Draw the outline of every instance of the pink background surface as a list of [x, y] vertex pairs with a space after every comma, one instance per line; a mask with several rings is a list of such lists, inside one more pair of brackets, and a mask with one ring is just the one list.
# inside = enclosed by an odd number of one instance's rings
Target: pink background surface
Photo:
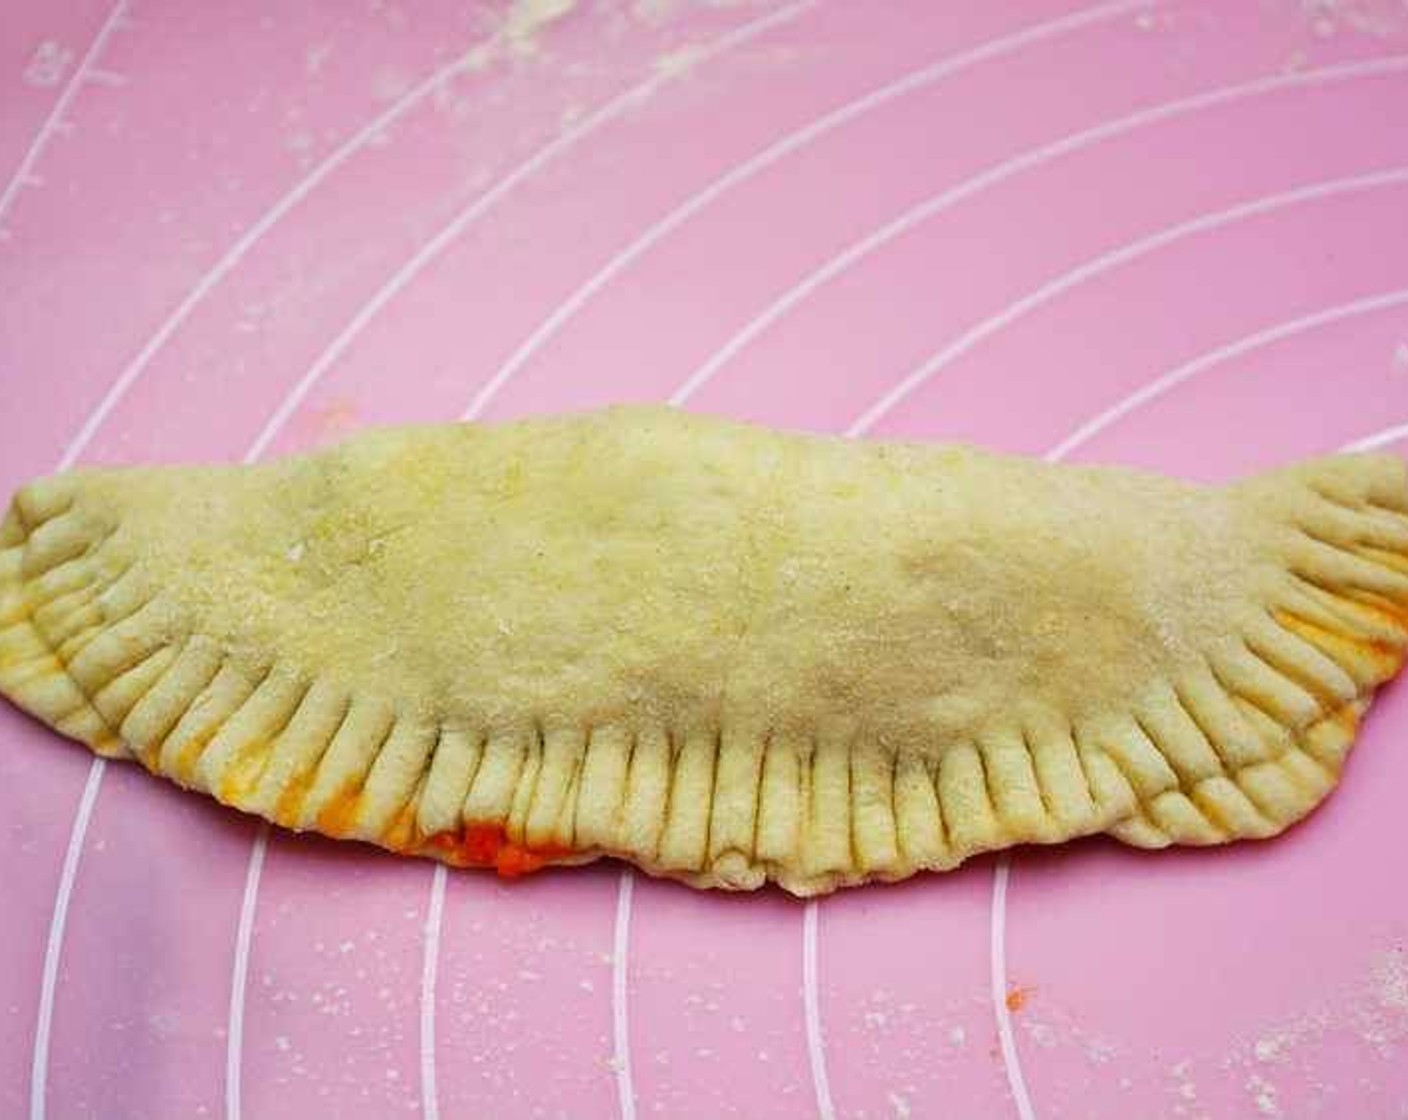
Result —
[[[972, 440], [1007, 450], [1130, 463], [1211, 481], [1372, 437], [1401, 451], [1408, 412], [1408, 4], [1352, 3], [847, 2], [579, 2], [506, 4], [29, 0], [0, 8], [0, 491], [62, 464], [227, 459], [306, 448], [364, 424], [511, 416], [625, 400], [687, 399], [688, 407], [816, 430]], [[601, 866], [516, 884], [277, 833], [250, 877], [254, 825], [60, 740], [0, 705], [0, 1116], [67, 1117], [1110, 1117], [1408, 1117], [1408, 896], [1401, 867], [1408, 703], [1401, 690], [1382, 699], [1330, 804], [1283, 840], [1210, 853], [1138, 854], [1102, 840], [1012, 858], [1005, 905], [994, 905], [995, 859], [952, 874], [832, 897], [810, 911], [779, 896], [704, 896]]]

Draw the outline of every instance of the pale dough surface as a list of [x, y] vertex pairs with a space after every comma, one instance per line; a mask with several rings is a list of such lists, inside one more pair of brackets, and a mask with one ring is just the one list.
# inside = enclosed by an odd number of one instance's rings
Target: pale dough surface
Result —
[[[750, 886], [771, 877], [800, 892], [955, 863], [973, 851], [1112, 828], [1134, 843], [1203, 842], [1276, 831], [1316, 802], [1338, 773], [1306, 738], [1352, 720], [1402, 657], [1408, 540], [1403, 465], [1380, 456], [1324, 460], [1220, 489], [1119, 469], [1059, 468], [959, 447], [867, 443], [781, 433], [653, 407], [491, 426], [466, 425], [370, 432], [334, 449], [265, 466], [89, 471], [38, 482], [15, 501], [0, 547], [0, 688], [58, 727], [75, 698], [25, 701], [44, 656], [99, 721], [80, 737], [276, 820], [465, 862], [578, 859], [608, 852], [695, 882]], [[1309, 789], [1289, 808], [1246, 788], [1245, 767], [1273, 762]], [[1163, 793], [1181, 796], [1201, 824], [1178, 808], [1150, 808]]]

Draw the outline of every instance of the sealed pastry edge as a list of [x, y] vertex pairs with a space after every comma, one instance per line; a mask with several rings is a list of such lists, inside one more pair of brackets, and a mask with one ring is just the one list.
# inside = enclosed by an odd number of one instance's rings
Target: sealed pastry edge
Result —
[[134, 758], [148, 769], [292, 830], [313, 830], [464, 866], [492, 866], [506, 876], [610, 855], [697, 886], [751, 889], [771, 880], [798, 896], [954, 867], [978, 852], [1107, 832], [1135, 846], [1202, 845], [1273, 836], [1309, 813], [1333, 789], [1375, 689], [1400, 669], [1408, 636], [1408, 491], [1401, 462], [1383, 455], [1323, 458], [1234, 485], [1283, 524], [1279, 575], [1270, 581], [1257, 623], [1206, 653], [1204, 664], [1172, 681], [1155, 681], [1130, 709], [1070, 726], [1054, 720], [948, 746], [936, 760], [864, 740], [725, 728], [543, 726], [528, 713], [520, 728], [488, 731], [399, 714], [386, 698], [356, 697], [274, 660], [254, 674], [202, 634], [112, 542], [107, 528], [72, 505], [82, 474], [45, 478], [22, 489], [0, 526], [0, 690], [45, 723], [109, 758]]

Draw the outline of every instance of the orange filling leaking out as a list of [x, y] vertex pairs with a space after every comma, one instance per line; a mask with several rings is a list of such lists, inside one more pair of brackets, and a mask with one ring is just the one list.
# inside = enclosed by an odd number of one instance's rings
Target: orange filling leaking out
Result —
[[1351, 739], [1357, 734], [1359, 723], [1359, 715], [1351, 705], [1346, 705], [1336, 709], [1328, 718], [1346, 734]]
[[1401, 572], [1408, 573], [1408, 558], [1395, 552], [1380, 548], [1372, 547], [1363, 547], [1359, 550], [1370, 559], [1394, 570]]
[[287, 781], [278, 798], [272, 814], [273, 821], [291, 830], [297, 827], [303, 803], [311, 787], [311, 778], [306, 772], [298, 774]]
[[1010, 1012], [1019, 1012], [1025, 1007], [1031, 990], [1019, 987], [1015, 987], [1008, 992], [1005, 998], [1005, 1005]]
[[180, 784], [189, 787], [196, 784], [196, 765], [214, 733], [210, 730], [206, 730], [195, 737], [181, 749], [171, 767], [173, 775]]
[[1354, 604], [1378, 619], [1400, 630], [1408, 630], [1408, 608], [1390, 599], [1370, 593], [1362, 593], [1353, 599]]
[[439, 858], [455, 867], [493, 867], [501, 878], [513, 879], [539, 870], [555, 861], [571, 854], [572, 849], [560, 845], [528, 846], [507, 839], [502, 826], [490, 824], [469, 824], [459, 831], [445, 831], [429, 836], [421, 846], [421, 850], [431, 849]]
[[342, 792], [332, 796], [317, 814], [316, 821], [319, 830], [332, 837], [343, 837], [350, 834], [358, 811], [360, 798], [359, 792]]
[[1273, 611], [1273, 617], [1284, 627], [1332, 656], [1337, 649], [1356, 648], [1372, 660], [1376, 670], [1386, 680], [1397, 673], [1403, 662], [1403, 652], [1396, 643], [1384, 639], [1351, 637], [1313, 624], [1298, 616], [1285, 611]]

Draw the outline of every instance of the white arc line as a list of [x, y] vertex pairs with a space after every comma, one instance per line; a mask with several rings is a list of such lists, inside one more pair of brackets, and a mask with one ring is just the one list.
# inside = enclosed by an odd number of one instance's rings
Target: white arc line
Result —
[[[485, 49], [493, 49], [497, 36], [463, 54], [458, 60], [438, 69], [342, 143], [254, 223], [199, 280], [121, 372], [59, 458], [57, 472], [71, 468], [109, 414], [196, 307], [244, 257], [262, 237], [359, 150], [459, 72], [475, 69]], [[75, 880], [83, 838], [103, 774], [104, 759], [97, 758], [91, 766], [85, 797], [71, 829], [69, 850], [74, 861], [60, 878], [48, 942], [36, 1036], [32, 1097], [33, 1120], [42, 1120], [48, 1049], [57, 972], [67, 911]], [[131, 24], [125, 17], [126, 0], [120, 0], [80, 68], [80, 72], [95, 58], [102, 39], [116, 27]], [[231, 992], [231, 1027], [242, 1027], [243, 987]], [[262, 865], [266, 837], [261, 833], [251, 854], [251, 873]], [[248, 931], [242, 925], [236, 943], [236, 970], [241, 956], [248, 957]], [[73, 82], [50, 116], [50, 121], [58, 121], [72, 96]], [[232, 1029], [227, 1044], [239, 1057], [240, 1032]], [[246, 884], [253, 884], [250, 906], [257, 900], [258, 874]], [[262, 447], [257, 443], [246, 456], [246, 463], [256, 458]], [[28, 175], [29, 157], [17, 172], [17, 179]], [[8, 187], [3, 201], [7, 203], [11, 192]], [[238, 1107], [238, 1087], [233, 1104]]]
[[104, 49], [109, 38], [123, 23], [127, 0], [118, 0], [97, 33], [24, 155], [17, 169], [0, 195], [0, 225], [21, 188], [37, 181], [32, 170], [52, 134], [65, 130], [64, 115], [87, 77], [92, 75], [93, 65]]
[[1015, 1040], [1010, 1013], [1007, 1003], [1006, 936], [1006, 899], [1011, 860], [1004, 854], [999, 857], [994, 874], [990, 919], [990, 974], [991, 992], [1003, 1062], [1013, 1102], [1020, 1120], [1035, 1120], [1035, 1113], [1024, 1078]]
[[1408, 181], [1408, 167], [1397, 167], [1383, 171], [1325, 181], [1263, 197], [1184, 221], [1095, 257], [1025, 295], [968, 330], [927, 359], [905, 376], [853, 425], [849, 434], [863, 435], [896, 406], [937, 373], [989, 337], [1062, 294], [1098, 276], [1187, 237], [1298, 204]]
[[[1034, 307], [1086, 278], [1178, 238], [1220, 224], [1294, 203], [1408, 179], [1408, 169], [1400, 169], [1326, 182], [1271, 196], [1186, 222], [1107, 254], [1067, 274], [986, 321], [941, 353], [951, 358]], [[1010, 862], [1004, 855], [995, 869], [991, 935], [991, 984], [999, 1037], [1011, 1094], [1021, 1120], [1034, 1120], [1035, 1115], [1023, 1075], [1006, 1001], [1005, 904]], [[805, 918], [804, 952], [811, 952], [810, 963], [804, 966], [808, 1046], [819, 1105], [825, 1115], [830, 1103], [815, 986], [815, 903], [809, 903]], [[1207, 365], [1252, 346], [1348, 314], [1359, 313], [1392, 303], [1392, 298], [1378, 297], [1314, 316], [1262, 334], [1211, 355]], [[889, 391], [882, 400], [886, 407], [873, 406], [848, 428], [847, 436], [858, 437], [914, 387], [913, 374], [900, 383], [906, 392]], [[1156, 383], [1110, 411], [1105, 424], [1170, 387]], [[1076, 441], [1075, 436], [1053, 449], [1047, 457], [1055, 462], [1096, 431], [1098, 426]], [[697, 385], [692, 378], [671, 399], [681, 404]], [[1187, 379], [1203, 367], [1194, 362], [1191, 372], [1174, 371], [1170, 378]], [[1383, 438], [1388, 443], [1397, 433], [1408, 434], [1408, 424]]]
[[91, 764], [72, 828], [63, 864], [47, 941], [42, 974], [40, 999], [32, 1061], [30, 1120], [44, 1120], [46, 1112], [48, 1058], [59, 966], [67, 917], [87, 829], [105, 770], [105, 758], [97, 757]]
[[819, 1001], [818, 966], [818, 901], [810, 898], [805, 905], [803, 925], [803, 992], [806, 1042], [819, 1120], [835, 1120], [835, 1111], [828, 1078]]
[[[259, 460], [314, 385], [376, 313], [456, 235], [524, 179], [645, 94], [664, 78], [657, 76], [612, 100], [577, 127], [549, 143], [471, 204], [395, 274], [358, 313], [285, 396], [244, 455], [244, 463]], [[429, 1024], [429, 1042], [433, 1048], [435, 968], [427, 971], [433, 989], [422, 991], [422, 1040], [421, 1067], [424, 1101], [436, 1101], [436, 1085], [425, 1085], [425, 1077], [435, 1078], [433, 1049], [427, 1057], [425, 1029]], [[714, 54], [737, 44], [811, 5], [816, 0], [805, 0], [751, 22], [720, 38], [706, 54]], [[228, 1048], [238, 1059], [245, 992], [242, 983], [232, 991]], [[437, 925], [433, 932], [427, 930], [426, 947], [439, 944], [442, 907], [435, 906], [437, 890], [443, 903], [443, 871], [432, 880], [430, 913]], [[234, 949], [237, 974], [240, 960], [249, 958], [252, 926], [241, 925]], [[381, 117], [362, 132], [367, 134], [388, 123]], [[418, 89], [428, 92], [439, 79], [431, 78]], [[257, 879], [248, 904], [257, 903]], [[268, 842], [265, 834], [261, 832], [258, 842]], [[235, 1113], [227, 1120], [238, 1120]]]
[[[249, 464], [260, 458], [312, 388], [377, 313], [464, 229], [530, 175], [649, 93], [666, 79], [660, 74], [614, 98], [578, 125], [542, 148], [468, 206], [395, 273], [345, 327], [283, 399], [243, 457]], [[421, 1014], [422, 1042], [421, 1057], [422, 1099], [438, 1110], [434, 1055], [434, 988], [438, 966], [424, 962]], [[803, 0], [750, 22], [719, 38], [701, 57], [709, 57], [737, 45], [810, 7], [816, 0]], [[443, 909], [444, 872], [441, 866], [432, 881], [424, 950], [438, 949]], [[228, 1050], [238, 1060], [245, 993], [242, 981], [232, 990]], [[236, 971], [239, 976], [239, 960], [248, 958], [253, 925], [241, 925], [235, 947]], [[388, 123], [380, 118], [362, 132], [370, 134]], [[257, 901], [258, 879], [247, 899], [251, 909]], [[418, 89], [428, 92], [439, 79], [431, 78]], [[230, 1076], [237, 1082], [239, 1070], [234, 1067]], [[231, 1113], [227, 1120], [238, 1120], [238, 1113]], [[262, 832], [257, 843], [267, 839]]]
[[456, 61], [440, 68], [409, 90], [331, 152], [302, 179], [254, 222], [193, 286], [120, 373], [64, 453], [59, 470], [67, 469], [76, 461], [108, 415], [200, 303], [232, 271], [265, 235], [355, 154], [458, 73], [475, 70], [483, 56], [497, 41], [497, 36], [461, 55]]
[[607, 285], [660, 242], [734, 188], [829, 133], [894, 100], [938, 82], [969, 67], [1016, 51], [1023, 47], [1134, 10], [1147, 7], [1150, 0], [1123, 0], [1099, 5], [982, 43], [978, 46], [924, 66], [836, 108], [779, 138], [704, 187], [649, 227], [570, 294], [526, 338], [485, 385], [476, 401], [480, 411], [525, 364]]
[[[991, 993], [1002, 1055], [1014, 1104], [1020, 1120], [1037, 1120], [1024, 1079], [1007, 1002], [1006, 933], [1006, 903], [1010, 873], [1010, 858], [1005, 854], [999, 858], [994, 874], [990, 916], [990, 971]], [[1408, 423], [1403, 423], [1355, 440], [1340, 449], [1346, 453], [1368, 451], [1408, 437]], [[1050, 462], [1058, 461], [1066, 454], [1060, 450], [1064, 444], [1052, 450], [1046, 457]]]
[[[617, 97], [539, 151], [464, 210], [397, 271], [335, 338], [281, 403], [245, 455], [245, 462], [254, 462], [262, 455], [312, 388], [381, 309], [467, 227], [500, 198], [563, 151], [625, 111], [668, 79], [658, 74]], [[421, 1001], [421, 1072], [423, 1109], [427, 1120], [437, 1120], [438, 1106], [434, 1049], [435, 1035], [434, 1003], [445, 884], [444, 865], [436, 868], [426, 922]], [[613, 972], [613, 1007], [616, 1076], [623, 1120], [635, 1120], [635, 1095], [630, 1069], [626, 998], [628, 935], [632, 880], [629, 870], [623, 874], [618, 895]], [[801, 0], [743, 25], [720, 38], [703, 51], [695, 64], [737, 46], [815, 5], [816, 0]], [[235, 1000], [239, 999], [242, 1017], [243, 987], [241, 983], [232, 995], [230, 1034], [234, 1036]], [[236, 947], [236, 958], [248, 953], [248, 932], [242, 928]], [[465, 415], [474, 416], [483, 404], [473, 401]]]
[[634, 878], [634, 873], [628, 867], [622, 871], [619, 883], [613, 937], [612, 970], [613, 1065], [618, 1093], [620, 1117], [624, 1120], [636, 1120], [636, 1094], [633, 1081], [630, 1051], [628, 1005], [628, 972], [629, 934]]
[[241, 1087], [244, 1002], [257, 899], [269, 834], [269, 824], [261, 821], [251, 850], [238, 922], [236, 942], [240, 950], [234, 954], [227, 1031], [225, 1090], [226, 1120], [239, 1120], [241, 1113]]
[[[1058, 462], [1106, 427], [1200, 373], [1241, 354], [1327, 324], [1401, 304], [1408, 304], [1408, 288], [1331, 307], [1257, 332], [1205, 354], [1152, 381], [1082, 426], [1043, 456], [1049, 462]], [[1011, 859], [1003, 854], [995, 867], [990, 919], [991, 947], [991, 987], [994, 1011], [1009, 1086], [1020, 1120], [1035, 1120], [1035, 1114], [1025, 1082], [1006, 1001], [1007, 979], [1005, 947], [1006, 905]], [[1368, 450], [1408, 435], [1408, 422], [1361, 439], [1347, 446], [1344, 451]]]
[[[1247, 352], [1341, 320], [1408, 303], [1408, 289], [1397, 289], [1326, 308], [1255, 332], [1180, 365], [1132, 393], [1079, 428], [1043, 456], [1048, 462], [1057, 462], [1118, 420], [1200, 373]], [[1011, 1013], [1007, 1006], [1007, 890], [1011, 872], [1011, 859], [1002, 854], [993, 870], [993, 904], [990, 916], [990, 980], [993, 1009], [1008, 1086], [1020, 1120], [1036, 1120], [1012, 1026]], [[1365, 451], [1408, 436], [1408, 422], [1350, 444], [1345, 451]], [[811, 1042], [810, 1023], [814, 998], [808, 989], [808, 1046]], [[858, 419], [847, 435], [858, 435], [865, 429]], [[1402, 175], [1401, 170], [1383, 173], [1379, 179]], [[1285, 197], [1315, 189], [1310, 186], [1300, 192], [1288, 192]], [[1340, 186], [1353, 180], [1337, 180]]]
[[1348, 453], [1355, 453], [1372, 451], [1403, 439], [1408, 439], [1408, 423], [1401, 423], [1356, 440], [1344, 446], [1341, 452]]
[[[636, 1091], [634, 1086], [630, 1053], [628, 994], [629, 962], [629, 934], [634, 882], [634, 873], [627, 867], [622, 872], [618, 883], [617, 902], [613, 935], [612, 972], [613, 1067], [617, 1089], [619, 1114], [623, 1120], [636, 1120]], [[759, 34], [778, 23], [794, 18], [813, 5], [814, 0], [802, 0], [760, 20], [747, 24], [714, 44], [702, 57], [707, 58]], [[476, 418], [502, 385], [511, 377], [516, 368], [512, 358], [478, 392], [463, 412], [462, 419], [467, 421]], [[541, 326], [515, 353], [521, 355], [519, 366], [540, 342], [534, 342], [541, 332]], [[305, 379], [309, 388], [321, 373], [319, 360]], [[658, 79], [651, 79], [624, 99], [638, 98], [642, 89], [653, 88]], [[607, 114], [616, 102], [607, 104], [597, 115]], [[591, 117], [583, 125], [590, 125]], [[337, 342], [329, 350], [336, 350]]]
[[436, 993], [440, 942], [447, 873], [444, 863], [436, 863], [423, 934], [423, 952], [420, 1003], [420, 1060], [422, 1115], [423, 1120], [439, 1120], [438, 1089], [436, 1070]]
[[1126, 133], [1182, 115], [1255, 96], [1287, 89], [1387, 74], [1408, 69], [1408, 55], [1395, 55], [1296, 73], [1262, 78], [1219, 88], [1147, 108], [1083, 130], [1009, 158], [921, 202], [841, 251], [776, 298], [768, 307], [742, 327], [689, 377], [678, 393], [676, 403], [691, 396], [746, 347], [821, 288], [882, 247], [959, 202], [1020, 173]]
[[[362, 147], [456, 74], [478, 63], [473, 49], [453, 63], [440, 68], [337, 147], [302, 180], [254, 223], [195, 285], [119, 375], [63, 453], [55, 470], [62, 471], [72, 467], [108, 415], [199, 303], [277, 223]], [[73, 857], [72, 869], [67, 864], [59, 884], [41, 988], [41, 1008], [36, 1033], [32, 1117], [42, 1120], [47, 1058], [58, 960], [64, 935], [64, 924], [73, 887], [83, 838], [102, 777], [104, 760], [97, 758], [90, 769], [89, 786], [72, 827], [69, 850]], [[239, 1083], [245, 989], [253, 916], [267, 841], [266, 826], [257, 835], [252, 848], [234, 954], [231, 998], [227, 1028], [226, 1113], [237, 1118], [240, 1105]], [[258, 448], [251, 448], [244, 461], [256, 459]], [[126, 0], [113, 13], [120, 16]]]
[[[48, 1061], [59, 970], [68, 916], [86, 835], [105, 773], [106, 761], [101, 755], [91, 761], [84, 787], [72, 824], [46, 939], [32, 1057], [30, 1092], [30, 1120], [43, 1120], [46, 1114]], [[127, 25], [127, 0], [117, 0], [32, 142], [11, 179], [0, 196], [0, 223], [21, 187], [35, 178], [32, 171], [51, 133], [68, 131], [71, 127], [65, 116], [85, 77], [116, 30]], [[73, 460], [65, 452], [55, 469], [61, 471], [72, 465]]]
[[1118, 420], [1181, 384], [1230, 359], [1307, 331], [1349, 318], [1408, 303], [1408, 287], [1361, 298], [1305, 315], [1256, 332], [1198, 357], [1162, 375], [1116, 403], [1082, 425], [1048, 454], [1047, 458], [1054, 462], [1062, 459]]
[[[255, 455], [261, 453], [308, 394], [382, 310], [396, 298], [417, 276], [483, 215], [520, 184], [581, 141], [637, 105], [672, 78], [658, 72], [605, 103], [542, 147], [463, 209], [422, 246], [371, 296], [326, 348], [317, 357], [259, 435], [255, 445]], [[816, 0], [799, 0], [791, 5], [751, 21], [722, 36], [702, 50], [695, 65], [743, 43], [777, 25], [791, 19], [813, 5]]]

